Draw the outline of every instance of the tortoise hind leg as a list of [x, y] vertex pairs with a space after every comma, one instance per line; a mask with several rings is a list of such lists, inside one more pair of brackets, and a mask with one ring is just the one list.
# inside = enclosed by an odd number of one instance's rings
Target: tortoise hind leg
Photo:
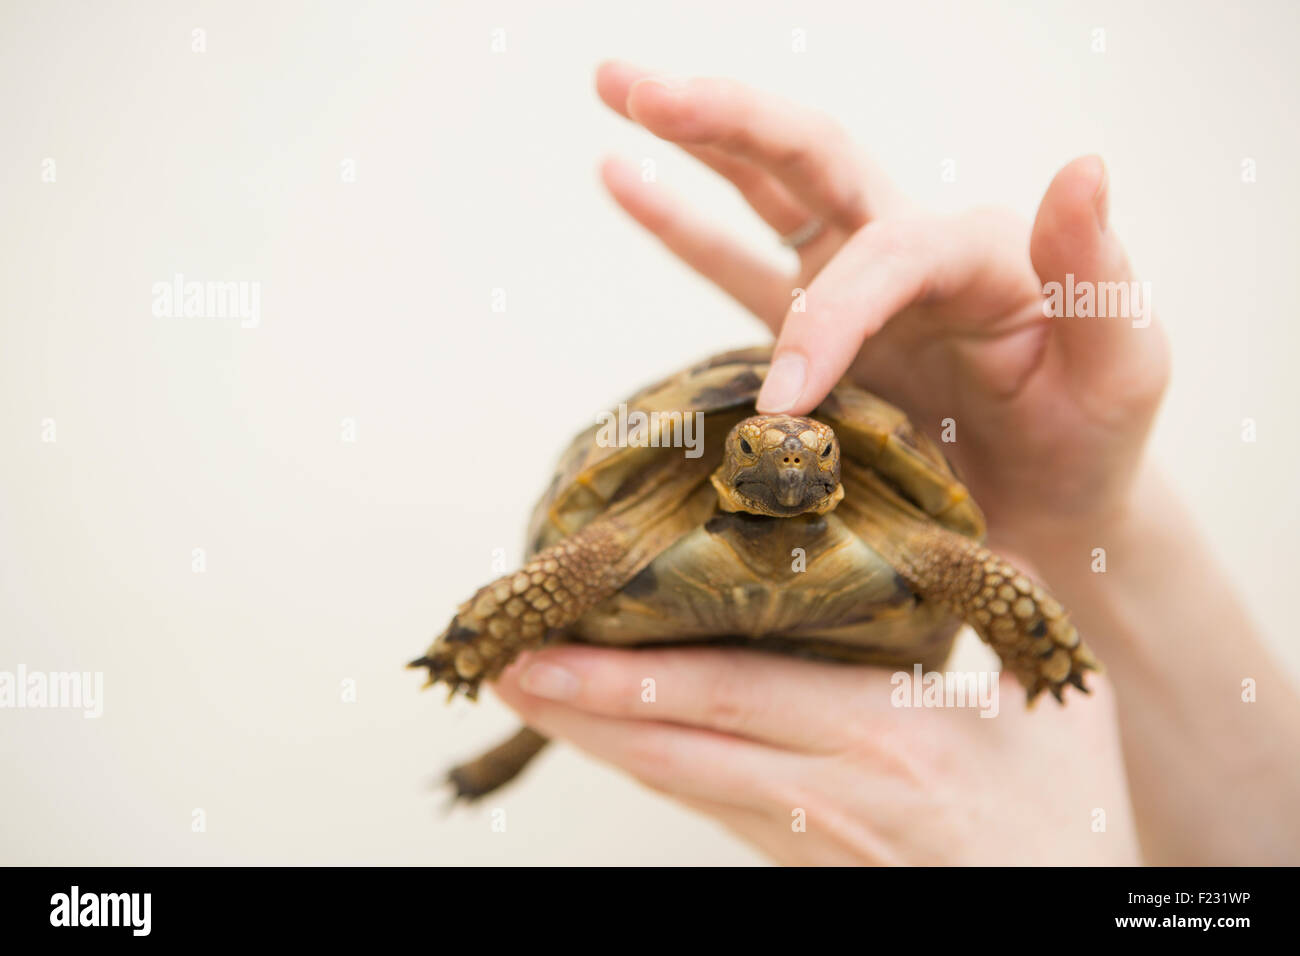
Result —
[[513, 736], [470, 762], [456, 766], [448, 774], [448, 781], [454, 789], [456, 800], [473, 801], [494, 791], [513, 780], [549, 741], [531, 728], [525, 726]]

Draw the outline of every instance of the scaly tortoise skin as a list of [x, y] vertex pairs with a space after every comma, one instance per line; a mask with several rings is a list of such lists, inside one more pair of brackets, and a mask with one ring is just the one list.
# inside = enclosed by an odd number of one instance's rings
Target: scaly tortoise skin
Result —
[[[526, 566], [478, 590], [414, 666], [428, 668], [430, 682], [474, 698], [482, 681], [494, 679], [522, 650], [564, 641], [633, 647], [669, 643], [733, 643], [854, 663], [938, 667], [946, 659], [962, 621], [971, 625], [1026, 688], [1030, 703], [1045, 688], [1060, 701], [1066, 682], [1086, 692], [1081, 673], [1099, 667], [1060, 605], [1040, 586], [982, 545], [984, 516], [939, 451], [898, 409], [851, 383], [841, 382], [810, 417], [755, 416], [754, 402], [768, 368], [770, 347], [720, 354], [640, 392], [626, 402], [628, 411], [703, 413], [703, 455], [692, 460], [681, 448], [601, 444], [596, 424], [579, 435], [562, 457], [553, 480], [532, 515]], [[509, 782], [547, 741], [526, 726], [510, 740], [449, 774], [457, 796], [473, 800]]]

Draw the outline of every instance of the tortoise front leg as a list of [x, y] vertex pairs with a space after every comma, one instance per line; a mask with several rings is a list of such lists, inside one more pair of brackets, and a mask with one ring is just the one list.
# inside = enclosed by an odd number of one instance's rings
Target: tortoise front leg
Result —
[[918, 594], [941, 605], [966, 622], [999, 654], [1004, 666], [1012, 671], [1027, 690], [1030, 703], [1045, 688], [1061, 701], [1063, 685], [1070, 683], [1087, 693], [1081, 674], [1087, 670], [1098, 670], [1100, 666], [1057, 601], [1015, 567], [974, 540], [937, 526], [914, 528], [896, 557], [900, 572]]
[[485, 586], [459, 608], [452, 621], [422, 657], [407, 666], [428, 668], [430, 684], [442, 683], [475, 699], [481, 681], [495, 679], [522, 651], [536, 647], [572, 625], [597, 603], [612, 595], [683, 534], [700, 524], [715, 507], [714, 493], [704, 482], [704, 466], [691, 462], [663, 474], [650, 473], [638, 491], [577, 532], [532, 557], [522, 569]]
[[444, 682], [453, 694], [462, 690], [473, 700], [483, 679], [493, 680], [524, 650], [539, 646], [550, 636], [576, 622], [590, 608], [616, 591], [622, 582], [617, 567], [627, 548], [616, 528], [600, 520], [534, 556], [523, 568], [481, 588], [471, 599], [462, 604], [448, 626], [424, 655], [407, 666], [428, 668], [428, 686]]

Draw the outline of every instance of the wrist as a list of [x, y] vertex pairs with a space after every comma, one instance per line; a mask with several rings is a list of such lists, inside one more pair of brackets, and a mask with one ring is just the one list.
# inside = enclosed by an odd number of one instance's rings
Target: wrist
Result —
[[[1213, 576], [1214, 559], [1175, 492], [1155, 466], [1148, 464], [1138, 471], [1125, 498], [1105, 513], [1050, 524], [1009, 544], [1068, 610], [1075, 623], [1104, 661], [1120, 654], [1149, 663], [1166, 651], [1162, 621], [1168, 618], [1189, 578]], [[1204, 586], [1211, 592], [1217, 589], [1207, 582]]]
[[1130, 569], [1147, 563], [1150, 556], [1178, 541], [1186, 542], [1189, 527], [1176, 496], [1154, 465], [1142, 465], [1124, 495], [1100, 511], [1034, 522], [1031, 527], [1000, 529], [995, 550], [1010, 551], [1035, 570], [1043, 581], [1055, 588], [1070, 588], [1101, 583], [1110, 589], [1117, 581], [1106, 577], [1115, 566]]

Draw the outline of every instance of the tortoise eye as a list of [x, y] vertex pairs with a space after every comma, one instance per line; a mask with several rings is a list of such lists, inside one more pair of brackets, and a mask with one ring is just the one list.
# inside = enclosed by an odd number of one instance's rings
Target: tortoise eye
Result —
[[824, 458], [829, 456], [832, 449], [832, 444], [828, 443], [822, 452], [820, 456]]
[[739, 440], [739, 445], [742, 452], [747, 455], [753, 455], [753, 450], [749, 443], [742, 437]]

